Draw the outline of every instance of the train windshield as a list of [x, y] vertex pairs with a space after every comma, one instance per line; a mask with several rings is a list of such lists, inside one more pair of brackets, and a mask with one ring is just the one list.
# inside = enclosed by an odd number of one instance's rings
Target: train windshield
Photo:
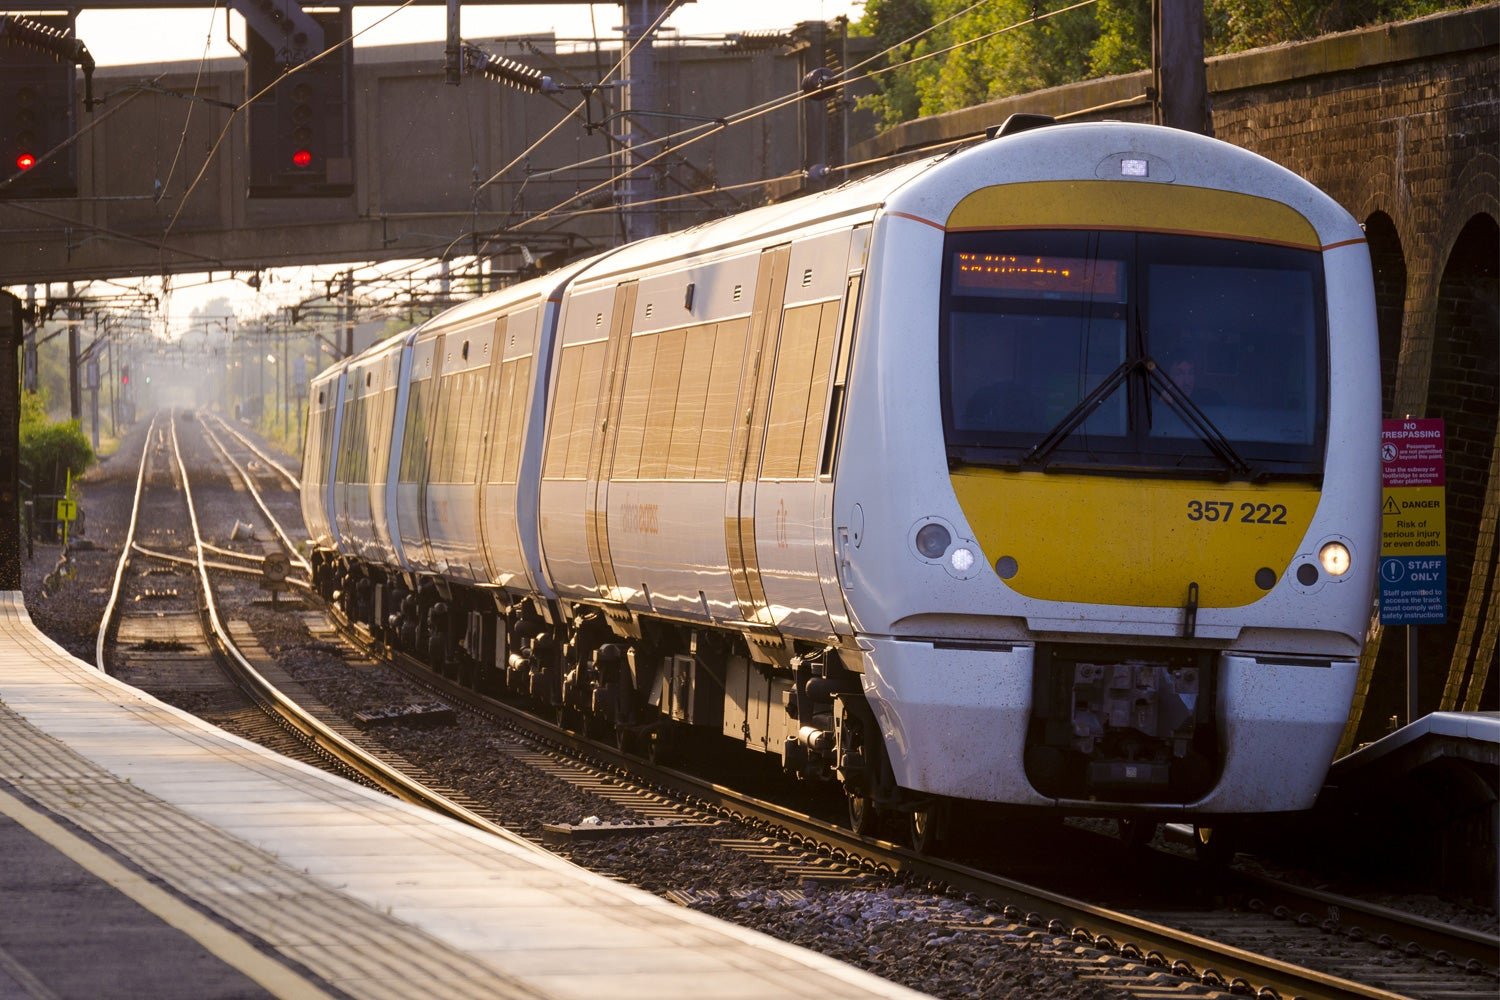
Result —
[[1224, 239], [1156, 233], [1053, 231], [954, 233], [947, 238], [940, 354], [945, 430], [951, 462], [1037, 468], [1152, 470], [1209, 477], [1317, 476], [1321, 471], [1326, 405], [1326, 328], [1321, 258], [1318, 252]]

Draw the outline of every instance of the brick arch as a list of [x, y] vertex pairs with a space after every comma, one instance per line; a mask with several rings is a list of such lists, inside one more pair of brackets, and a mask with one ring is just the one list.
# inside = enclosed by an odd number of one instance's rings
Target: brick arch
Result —
[[1437, 258], [1445, 267], [1451, 259], [1458, 240], [1478, 216], [1488, 216], [1491, 220], [1500, 219], [1500, 159], [1490, 153], [1475, 153], [1460, 170], [1454, 184], [1452, 197], [1446, 201], [1450, 208], [1442, 215], [1443, 225], [1433, 240], [1440, 252]]
[[1348, 203], [1351, 213], [1365, 221], [1378, 212], [1391, 218], [1403, 246], [1410, 246], [1414, 236], [1409, 230], [1409, 218], [1410, 198], [1402, 196], [1401, 174], [1399, 166], [1391, 156], [1382, 154], [1369, 156], [1358, 168], [1359, 200]]
[[1404, 245], [1394, 220], [1385, 212], [1376, 210], [1365, 219], [1364, 226], [1368, 242], [1375, 285], [1381, 378], [1382, 413], [1390, 415], [1394, 396], [1397, 365], [1400, 356], [1408, 277]]
[[[1480, 552], [1479, 539], [1488, 496], [1497, 487], [1491, 480], [1491, 457], [1500, 423], [1500, 229], [1495, 214], [1482, 212], [1468, 216], [1448, 247], [1438, 287], [1433, 359], [1428, 398], [1428, 415], [1445, 419], [1447, 486], [1446, 500], [1449, 626], [1432, 630], [1451, 656], [1461, 670], [1473, 655], [1473, 643], [1465, 637], [1474, 633], [1485, 610], [1485, 600], [1468, 609], [1470, 586], [1487, 587], [1495, 556], [1492, 548]], [[1494, 704], [1493, 690], [1497, 675], [1491, 675], [1489, 706]], [[1439, 666], [1448, 673], [1450, 655]]]

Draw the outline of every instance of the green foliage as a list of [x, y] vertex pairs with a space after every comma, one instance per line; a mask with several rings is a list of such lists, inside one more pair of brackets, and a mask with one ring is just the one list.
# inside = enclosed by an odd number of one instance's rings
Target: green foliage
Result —
[[1137, 0], [1099, 0], [1096, 11], [1099, 27], [1099, 34], [1090, 50], [1091, 76], [1107, 76], [1127, 74], [1151, 68], [1151, 4]]
[[[884, 55], [876, 93], [861, 100], [861, 106], [874, 112], [883, 129], [918, 116], [932, 115], [1030, 91], [1091, 78], [1135, 72], [1151, 67], [1151, 0], [1104, 0], [1072, 10], [1076, 0], [869, 0], [855, 33], [873, 36]], [[1213, 55], [1313, 38], [1319, 35], [1475, 5], [1482, 0], [1204, 0], [1205, 53]]]
[[72, 420], [57, 422], [49, 420], [45, 393], [22, 392], [19, 435], [21, 475], [35, 493], [63, 493], [69, 471], [76, 478], [93, 463], [95, 455], [78, 422]]
[[[919, 80], [937, 73], [936, 61], [924, 58], [931, 52], [930, 40], [915, 37], [934, 24], [930, 0], [867, 0], [864, 17], [855, 26], [855, 33], [868, 35], [874, 38], [879, 50], [886, 53], [881, 65], [890, 69], [878, 77], [880, 88], [878, 92], [860, 100], [860, 105], [872, 111], [885, 128], [917, 116], [920, 107]], [[899, 65], [910, 60], [919, 60], [904, 68]]]

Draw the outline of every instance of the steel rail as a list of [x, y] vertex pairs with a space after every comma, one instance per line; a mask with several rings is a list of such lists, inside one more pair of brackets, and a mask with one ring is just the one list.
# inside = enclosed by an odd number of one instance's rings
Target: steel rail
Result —
[[301, 487], [301, 480], [263, 450], [251, 439], [226, 421], [216, 413], [209, 413], [231, 436], [238, 440], [270, 467], [283, 477], [293, 489], [300, 493]]
[[1447, 959], [1476, 971], [1494, 971], [1500, 959], [1500, 936], [1440, 922], [1366, 901], [1307, 887], [1286, 883], [1264, 875], [1235, 872], [1232, 880], [1241, 884], [1244, 895], [1260, 899], [1266, 908], [1284, 906], [1295, 919], [1313, 921], [1312, 913], [1337, 911], [1336, 929], [1346, 934], [1356, 930], [1366, 939], [1375, 940], [1384, 935], [1395, 947], [1406, 950], [1414, 946], [1430, 957]]
[[263, 515], [277, 536], [289, 558], [305, 572], [311, 574], [311, 566], [299, 553], [296, 546], [286, 534], [279, 522], [271, 512], [249, 473], [232, 457], [214, 432], [200, 420], [198, 422], [208, 440], [215, 446], [226, 461], [235, 469]]
[[427, 808], [532, 851], [545, 851], [541, 847], [456, 803], [408, 775], [387, 765], [302, 709], [260, 674], [234, 643], [220, 617], [203, 555], [203, 542], [189, 477], [178, 439], [175, 421], [170, 424], [172, 448], [187, 505], [197, 559], [197, 571], [204, 594], [203, 615], [211, 637], [233, 672], [247, 683], [253, 697], [311, 744], [350, 770], [407, 802]]
[[[132, 542], [131, 547], [134, 551], [147, 558], [179, 565], [196, 566], [197, 560], [193, 558], [178, 556], [156, 550], [149, 549], [137, 543]], [[243, 565], [217, 562], [204, 562], [208, 567], [226, 572], [260, 576], [261, 570]]]
[[[973, 894], [994, 903], [1010, 920], [1073, 938], [1077, 943], [1141, 962], [1208, 985], [1262, 996], [1314, 1000], [1400, 1000], [1403, 995], [1290, 963], [939, 858], [921, 855], [895, 843], [861, 837], [844, 827], [630, 755], [541, 719], [505, 702], [479, 694], [440, 675], [405, 654], [384, 649], [386, 660], [441, 697], [499, 719], [533, 737], [559, 746], [593, 764], [622, 773], [734, 819], [779, 830], [796, 842], [843, 860], [910, 879], [920, 879], [961, 894]], [[329, 613], [344, 632], [375, 653], [373, 640], [332, 606]]]
[[113, 619], [118, 610], [118, 598], [123, 585], [124, 573], [129, 563], [137, 527], [142, 493], [149, 460], [151, 440], [155, 433], [160, 415], [159, 411], [152, 416], [144, 438], [131, 512], [121, 552], [105, 607], [102, 613], [95, 648], [95, 666], [101, 673], [105, 673], [104, 653], [107, 637]]

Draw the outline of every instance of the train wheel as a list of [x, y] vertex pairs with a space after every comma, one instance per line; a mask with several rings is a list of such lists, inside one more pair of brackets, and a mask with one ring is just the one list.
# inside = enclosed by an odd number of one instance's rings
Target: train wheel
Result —
[[936, 854], [943, 837], [943, 827], [946, 821], [946, 809], [941, 801], [933, 801], [922, 807], [912, 810], [909, 814], [909, 834], [912, 847], [918, 854]]
[[846, 789], [850, 829], [860, 836], [867, 836], [873, 833], [876, 827], [878, 818], [873, 799], [869, 795], [850, 789]]

